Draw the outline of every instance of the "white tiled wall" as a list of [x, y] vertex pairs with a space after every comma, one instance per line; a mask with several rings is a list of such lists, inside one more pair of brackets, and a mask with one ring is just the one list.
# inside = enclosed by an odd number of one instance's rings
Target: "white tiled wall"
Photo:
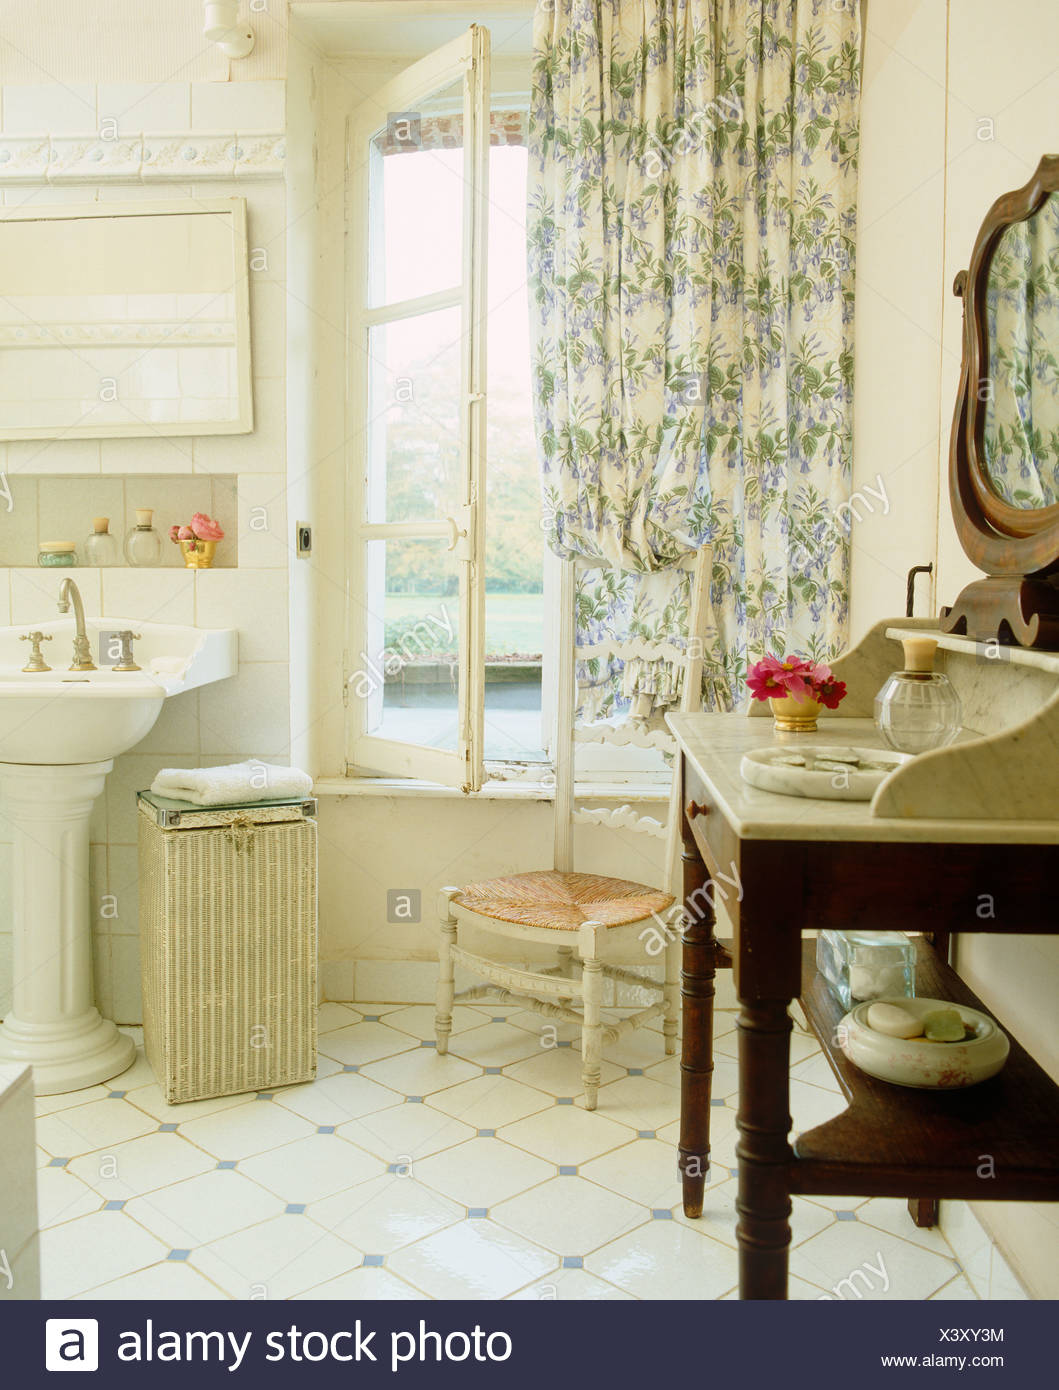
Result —
[[[246, 436], [81, 440], [32, 440], [0, 445], [0, 624], [29, 622], [54, 616], [54, 595], [61, 575], [35, 566], [38, 539], [70, 539], [83, 543], [95, 515], [109, 515], [113, 534], [122, 539], [137, 507], [153, 507], [163, 539], [163, 567], [149, 570], [79, 568], [74, 572], [89, 614], [239, 628], [240, 668], [234, 679], [168, 700], [153, 731], [133, 752], [118, 759], [92, 820], [90, 874], [95, 916], [95, 972], [99, 1008], [122, 1023], [140, 1021], [135, 796], [162, 766], [216, 764], [253, 756], [283, 762], [290, 754], [285, 407], [285, 189], [279, 181], [240, 183], [71, 186], [6, 185], [5, 203], [57, 203], [246, 196], [248, 212], [255, 430]], [[121, 133], [283, 131], [285, 83], [261, 81], [9, 85], [0, 92], [1, 129], [6, 133], [67, 134], [96, 131], [111, 117]], [[227, 532], [211, 571], [188, 572], [164, 533], [198, 509], [216, 517]], [[8, 1006], [11, 971], [9, 832], [0, 820], [0, 1017]], [[115, 915], [103, 915], [105, 895], [113, 895]]]

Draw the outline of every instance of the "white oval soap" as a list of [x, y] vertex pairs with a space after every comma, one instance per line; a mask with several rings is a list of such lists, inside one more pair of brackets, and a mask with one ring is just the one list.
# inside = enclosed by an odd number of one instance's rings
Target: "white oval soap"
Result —
[[922, 1022], [910, 1012], [899, 1006], [883, 1002], [875, 1002], [867, 1009], [866, 1020], [869, 1027], [875, 1031], [893, 1037], [905, 1039], [921, 1036], [923, 1032]]

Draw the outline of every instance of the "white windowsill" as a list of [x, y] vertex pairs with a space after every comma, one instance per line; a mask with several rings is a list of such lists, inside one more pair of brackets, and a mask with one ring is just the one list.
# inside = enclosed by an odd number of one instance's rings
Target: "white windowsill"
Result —
[[[464, 793], [459, 789], [414, 779], [392, 778], [353, 777], [349, 778], [321, 778], [314, 783], [313, 794], [318, 797], [356, 797], [371, 796], [460, 799], [465, 800], [515, 799], [552, 801], [554, 790], [553, 785], [536, 782], [487, 782], [478, 792]], [[670, 791], [665, 783], [629, 782], [625, 783], [581, 782], [574, 788], [577, 798], [624, 802], [643, 801], [666, 802]]]

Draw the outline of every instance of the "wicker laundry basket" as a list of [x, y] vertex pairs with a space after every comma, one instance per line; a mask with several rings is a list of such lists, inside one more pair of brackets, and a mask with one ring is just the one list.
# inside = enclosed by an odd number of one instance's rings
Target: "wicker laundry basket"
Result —
[[316, 1070], [317, 930], [316, 801], [306, 799], [207, 809], [143, 791], [138, 798], [141, 959], [142, 963], [145, 1051], [168, 1103], [177, 1103], [294, 1083], [313, 1078]]

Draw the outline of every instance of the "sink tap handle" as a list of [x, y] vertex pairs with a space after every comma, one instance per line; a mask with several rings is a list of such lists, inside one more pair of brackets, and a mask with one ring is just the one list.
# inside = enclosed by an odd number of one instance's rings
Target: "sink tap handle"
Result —
[[41, 643], [46, 640], [52, 640], [52, 635], [43, 633], [37, 629], [27, 634], [22, 634], [19, 640], [29, 641], [32, 645], [29, 660], [22, 670], [28, 673], [46, 672], [52, 669], [44, 661], [41, 651]]
[[124, 672], [138, 671], [142, 669], [134, 660], [132, 646], [133, 641], [140, 640], [142, 634], [127, 629], [116, 632], [114, 635], [120, 643], [120, 651], [119, 660], [112, 669]]

